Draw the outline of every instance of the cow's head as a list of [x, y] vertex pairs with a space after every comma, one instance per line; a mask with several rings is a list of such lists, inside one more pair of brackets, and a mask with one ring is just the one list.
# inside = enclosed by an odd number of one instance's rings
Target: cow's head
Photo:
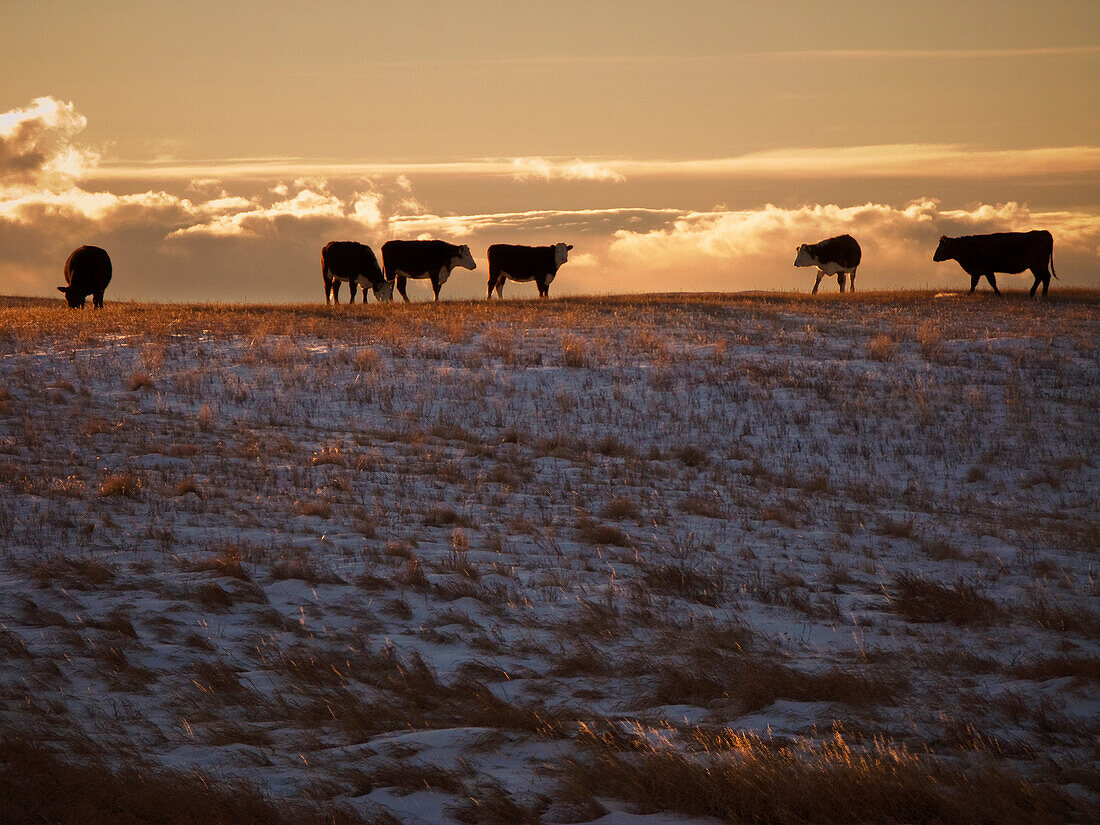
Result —
[[574, 246], [563, 243], [556, 243], [554, 247], [555, 264], [559, 266], [567, 262], [568, 256], [568, 251], [571, 250]]
[[940, 262], [951, 259], [953, 255], [951, 251], [952, 243], [953, 239], [946, 236], [941, 236], [938, 246], [933, 257], [933, 262]]
[[468, 245], [461, 245], [451, 260], [451, 268], [462, 267], [471, 270], [476, 269], [476, 264]]
[[805, 244], [801, 244], [797, 249], [796, 254], [796, 258], [793, 265], [797, 267], [816, 266], [817, 262], [809, 250], [809, 245]]
[[86, 296], [77, 293], [79, 292], [71, 287], [58, 287], [56, 288], [65, 295], [69, 308], [82, 308], [85, 306]]
[[373, 286], [373, 290], [376, 300], [380, 302], [393, 302], [394, 280], [385, 280]]

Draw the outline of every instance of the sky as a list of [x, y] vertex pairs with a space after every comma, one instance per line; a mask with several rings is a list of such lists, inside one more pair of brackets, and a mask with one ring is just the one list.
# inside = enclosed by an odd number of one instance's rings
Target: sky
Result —
[[[1092, 2], [745, 2], [731, 0], [499, 2], [242, 2], [198, 0], [172, 7], [135, 1], [4, 0], [0, 30], [0, 294], [56, 296], [66, 256], [83, 242], [107, 248], [116, 268], [107, 300], [210, 301], [323, 301], [318, 252], [328, 240], [358, 240], [378, 248], [388, 238], [438, 238], [471, 245], [478, 270], [458, 270], [442, 291], [446, 299], [485, 296], [485, 247], [495, 242], [574, 245], [551, 294], [811, 288], [815, 273], [792, 267], [796, 245], [848, 232], [863, 245], [859, 289], [969, 287], [957, 264], [930, 261], [939, 236], [1046, 228], [1054, 234], [1058, 285], [1100, 286], [1100, 15]], [[533, 284], [513, 284], [505, 296], [535, 295]], [[1026, 275], [1000, 277], [1003, 286], [1031, 287]], [[413, 300], [431, 297], [427, 283], [413, 283]]]

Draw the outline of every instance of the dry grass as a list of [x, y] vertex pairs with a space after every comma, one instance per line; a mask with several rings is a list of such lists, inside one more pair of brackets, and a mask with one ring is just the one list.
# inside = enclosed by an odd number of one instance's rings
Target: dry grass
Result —
[[[1044, 778], [1086, 799], [1100, 798], [1089, 699], [1097, 681], [1093, 503], [1099, 294], [1062, 291], [1048, 302], [939, 300], [926, 293], [830, 297], [678, 295], [402, 306], [115, 306], [78, 316], [46, 303], [0, 303], [0, 564], [9, 610], [0, 612], [0, 726], [35, 730], [53, 742], [106, 748], [105, 761], [146, 770], [134, 752], [175, 765], [187, 753], [218, 776], [251, 775], [298, 798], [351, 798], [371, 787], [423, 792], [426, 806], [468, 821], [581, 821], [605, 814], [595, 796], [677, 811], [706, 809], [739, 821], [814, 821], [807, 800], [821, 794], [827, 822], [847, 799], [854, 821], [924, 821], [1016, 821], [1029, 792], [1045, 812], [1086, 822]], [[576, 793], [516, 767], [558, 759], [595, 767]], [[734, 745], [724, 727], [746, 713], [797, 739]], [[607, 715], [641, 714], [656, 730], [631, 733]], [[599, 747], [573, 737], [579, 719], [608, 737]], [[885, 797], [913, 801], [908, 820]], [[892, 343], [875, 360], [868, 348], [880, 336]], [[686, 725], [685, 716], [715, 725], [705, 734]], [[830, 737], [843, 718], [843, 749]]]
[[591, 733], [580, 737], [583, 754], [567, 763], [564, 780], [565, 792], [576, 798], [612, 797], [627, 801], [642, 813], [673, 811], [689, 816], [711, 817], [730, 823], [754, 822], [763, 825], [804, 825], [809, 822], [844, 824], [862, 822], [932, 825], [945, 822], [988, 825], [1040, 825], [1085, 820], [1087, 809], [1057, 789], [1031, 782], [1010, 770], [986, 766], [948, 767], [927, 756], [907, 750], [903, 745], [879, 739], [869, 746], [851, 744], [838, 735], [824, 743], [797, 741], [787, 744], [729, 730], [721, 746], [701, 755], [686, 755], [647, 740], [634, 739], [626, 753], [621, 744]]
[[898, 344], [890, 334], [882, 333], [872, 338], [868, 345], [868, 357], [877, 361], [891, 361], [895, 358], [898, 348]]
[[894, 610], [910, 621], [919, 623], [948, 622], [958, 625], [975, 624], [989, 624], [1002, 617], [1003, 612], [993, 600], [983, 594], [975, 585], [960, 579], [953, 585], [945, 585], [922, 576], [907, 574], [901, 574], [894, 579], [891, 590], [891, 600]]
[[895, 698], [895, 692], [884, 680], [834, 668], [813, 672], [805, 672], [783, 664], [764, 654], [742, 651], [733, 655], [702, 655], [700, 650], [686, 662], [671, 661], [659, 666], [645, 699], [649, 704], [711, 706], [715, 704], [728, 704], [739, 713], [750, 713], [764, 709], [781, 699], [799, 702], [832, 702], [853, 706], [860, 706], [889, 702]]
[[60, 825], [143, 825], [154, 822], [163, 825], [323, 825], [370, 825], [372, 820], [337, 807], [323, 810], [281, 800], [277, 804], [243, 781], [220, 781], [199, 772], [174, 772], [133, 763], [116, 770], [109, 767], [94, 753], [83, 752], [65, 757], [22, 737], [8, 737], [0, 743], [0, 820], [10, 825], [38, 825], [45, 822]]
[[917, 340], [921, 354], [926, 360], [933, 361], [938, 360], [943, 352], [943, 343], [941, 331], [933, 321], [926, 321], [919, 326], [917, 333]]
[[130, 472], [108, 473], [99, 486], [99, 495], [103, 497], [122, 497], [135, 498], [140, 494], [142, 487], [141, 478]]

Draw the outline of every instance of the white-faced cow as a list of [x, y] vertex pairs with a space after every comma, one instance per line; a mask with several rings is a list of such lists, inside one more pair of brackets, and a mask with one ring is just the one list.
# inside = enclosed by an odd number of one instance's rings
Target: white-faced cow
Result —
[[65, 297], [70, 308], [84, 308], [87, 295], [93, 296], [93, 308], [102, 308], [104, 292], [112, 277], [112, 264], [107, 252], [99, 247], [84, 245], [73, 251], [65, 263], [64, 274], [67, 286], [57, 288]]
[[855, 292], [855, 274], [861, 259], [861, 250], [859, 244], [852, 236], [845, 234], [824, 240], [814, 244], [803, 244], [798, 247], [794, 266], [799, 267], [816, 266], [818, 269], [817, 278], [811, 294], [816, 294], [823, 278], [828, 275], [837, 275], [841, 294], [845, 291], [845, 275], [851, 274], [851, 291]]
[[438, 240], [390, 240], [381, 247], [386, 280], [395, 281], [398, 290], [405, 301], [410, 302], [406, 292], [407, 278], [430, 279], [437, 302], [442, 285], [449, 279], [453, 269], [459, 266], [474, 271], [476, 265], [468, 245], [456, 245]]
[[360, 284], [363, 290], [363, 300], [365, 304], [368, 287], [372, 289], [377, 300], [387, 302], [393, 299], [393, 281], [385, 279], [374, 252], [369, 246], [354, 241], [334, 241], [325, 245], [321, 252], [322, 275], [325, 289], [326, 303], [338, 304], [340, 282], [348, 282], [350, 292], [349, 303], [353, 303]]
[[534, 247], [520, 245], [498, 244], [489, 247], [487, 253], [489, 267], [488, 296], [490, 300], [495, 287], [499, 298], [501, 298], [505, 279], [521, 282], [535, 281], [541, 298], [548, 297], [549, 286], [561, 265], [567, 262], [569, 252], [573, 247], [564, 243], [559, 243], [549, 246]]
[[971, 277], [970, 294], [974, 292], [981, 278], [986, 278], [996, 294], [1000, 294], [996, 283], [995, 272], [1017, 274], [1029, 269], [1036, 279], [1030, 291], [1030, 296], [1034, 296], [1039, 285], [1043, 285], [1042, 295], [1046, 296], [1052, 274], [1057, 278], [1053, 265], [1053, 239], [1050, 231], [1040, 230], [1027, 232], [998, 233], [951, 238], [941, 235], [933, 260], [937, 262], [955, 259]]

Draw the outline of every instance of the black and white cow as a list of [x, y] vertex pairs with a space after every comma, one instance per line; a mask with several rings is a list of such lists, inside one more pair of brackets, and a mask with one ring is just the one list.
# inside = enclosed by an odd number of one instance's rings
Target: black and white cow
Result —
[[405, 301], [410, 302], [406, 292], [407, 278], [430, 279], [437, 302], [442, 285], [449, 279], [453, 269], [459, 266], [474, 271], [476, 265], [468, 245], [456, 245], [438, 240], [390, 240], [381, 247], [386, 280], [395, 281], [398, 290]]
[[64, 268], [64, 276], [68, 286], [56, 288], [64, 294], [70, 308], [84, 308], [87, 295], [93, 296], [93, 308], [102, 308], [104, 292], [112, 277], [112, 264], [107, 252], [99, 247], [84, 245], [74, 250], [67, 259]]
[[561, 265], [567, 262], [569, 252], [573, 247], [564, 243], [558, 243], [553, 245], [537, 247], [519, 245], [497, 244], [489, 247], [487, 253], [489, 267], [488, 296], [490, 300], [495, 287], [499, 298], [501, 298], [505, 279], [521, 282], [535, 281], [541, 298], [548, 297], [549, 286]]
[[1029, 269], [1036, 279], [1030, 291], [1030, 296], [1034, 296], [1039, 285], [1043, 285], [1042, 295], [1046, 296], [1052, 274], [1057, 277], [1053, 265], [1053, 238], [1048, 230], [1025, 232], [998, 233], [950, 238], [942, 235], [932, 260], [939, 262], [954, 259], [971, 277], [970, 294], [974, 292], [982, 276], [987, 279], [996, 294], [1000, 294], [995, 279], [995, 272], [1017, 274]]
[[322, 275], [324, 282], [326, 302], [338, 304], [340, 282], [348, 282], [350, 292], [349, 303], [354, 303], [358, 285], [362, 285], [364, 303], [368, 287], [372, 289], [377, 300], [387, 302], [393, 299], [393, 281], [385, 279], [374, 252], [369, 246], [354, 241], [334, 241], [325, 245], [321, 252]]
[[855, 274], [861, 259], [861, 249], [858, 243], [852, 236], [845, 234], [811, 244], [803, 244], [798, 247], [794, 266], [799, 267], [814, 266], [818, 268], [817, 278], [811, 294], [816, 294], [822, 279], [827, 275], [837, 275], [841, 294], [845, 291], [845, 275], [851, 273], [851, 291], [855, 292]]

